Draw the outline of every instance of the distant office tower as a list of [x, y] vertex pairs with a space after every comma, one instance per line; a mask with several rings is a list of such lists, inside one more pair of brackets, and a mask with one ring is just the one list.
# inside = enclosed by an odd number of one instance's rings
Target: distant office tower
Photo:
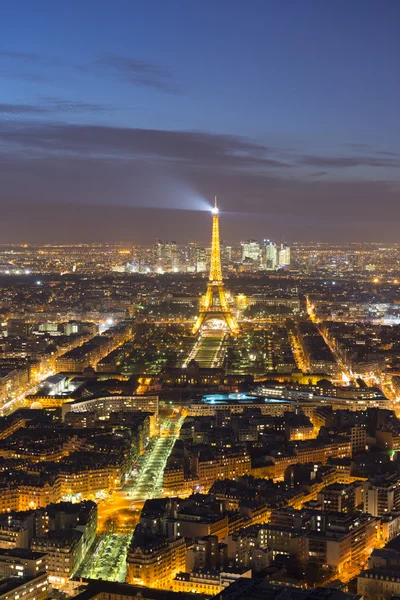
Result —
[[279, 267], [282, 267], [290, 265], [290, 247], [287, 245], [282, 243], [278, 251], [278, 263]]
[[[138, 264], [140, 263], [141, 255], [142, 251], [140, 246], [133, 246], [132, 248], [131, 257], [131, 261], [136, 263]], [[155, 247], [156, 246], [153, 246], [153, 250]]]
[[196, 249], [196, 271], [199, 272], [203, 272], [207, 271], [207, 256], [205, 248], [199, 247], [197, 248]]
[[232, 261], [232, 247], [233, 246], [222, 243], [221, 246], [221, 259], [223, 263], [228, 264]]
[[269, 240], [264, 240], [264, 245], [265, 267], [266, 270], [276, 270], [278, 263], [278, 250], [276, 244], [275, 244]]
[[158, 239], [154, 245], [153, 244], [152, 255], [153, 263], [154, 267], [163, 269], [169, 271], [174, 271], [178, 270], [179, 262], [177, 243], [174, 241], [170, 241], [164, 242]]
[[251, 259], [255, 263], [260, 263], [260, 244], [256, 240], [252, 239], [241, 244], [242, 248], [242, 261], [246, 261], [246, 259]]
[[197, 246], [191, 243], [189, 245], [180, 249], [180, 260], [182, 264], [186, 264], [186, 271], [192, 272], [196, 271], [197, 259]]
[[318, 264], [318, 255], [316, 254], [310, 254], [307, 258], [306, 265], [308, 273], [309, 272], [313, 272], [317, 266]]
[[179, 263], [178, 259], [177, 244], [175, 241], [170, 241], [165, 243], [165, 254], [164, 267], [168, 270], [174, 271], [178, 270]]
[[153, 258], [154, 262], [157, 266], [161, 266], [164, 260], [165, 252], [165, 246], [163, 242], [159, 239], [157, 239], [157, 240], [153, 247]]

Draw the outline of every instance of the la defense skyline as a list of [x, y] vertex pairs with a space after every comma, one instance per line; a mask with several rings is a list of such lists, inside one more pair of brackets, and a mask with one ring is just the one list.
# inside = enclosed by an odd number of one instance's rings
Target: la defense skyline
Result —
[[193, 243], [186, 245], [179, 245], [173, 240], [157, 240], [151, 247], [150, 255], [146, 252], [143, 257], [140, 248], [136, 250], [132, 247], [132, 262], [128, 262], [117, 269], [123, 272], [138, 272], [163, 274], [165, 272], [177, 273], [182, 272], [202, 273], [209, 270], [209, 282], [207, 286], [207, 291], [200, 303], [200, 313], [192, 332], [196, 335], [206, 321], [215, 319], [224, 322], [233, 335], [237, 332], [238, 326], [228, 304], [222, 276], [222, 262], [226, 265], [233, 262], [246, 264], [251, 270], [262, 269], [272, 271], [290, 266], [291, 259], [290, 246], [286, 243], [277, 244], [268, 239], [264, 239], [262, 243], [252, 239], [243, 242], [237, 247], [221, 242], [219, 225], [220, 211], [215, 195], [213, 206], [208, 208], [212, 215], [212, 230], [211, 243], [204, 245]]

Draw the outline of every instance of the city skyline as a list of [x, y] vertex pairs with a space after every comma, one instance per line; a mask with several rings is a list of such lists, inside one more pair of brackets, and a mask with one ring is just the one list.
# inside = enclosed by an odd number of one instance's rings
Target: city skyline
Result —
[[336, 2], [334, 6], [312, 2], [254, 3], [252, 10], [238, 2], [190, 4], [176, 1], [169, 5], [155, 1], [141, 5], [120, 0], [117, 11], [108, 3], [87, 2], [77, 17], [72, 9], [41, 0], [39, 11], [23, 0], [8, 6], [4, 14], [0, 60], [0, 74], [5, 82], [0, 107], [1, 240], [7, 243], [135, 240], [147, 244], [168, 230], [168, 238], [182, 241], [181, 232], [191, 229], [192, 237], [206, 242], [206, 205], [217, 193], [224, 214], [224, 239], [263, 238], [269, 229], [292, 241], [320, 240], [330, 242], [369, 241], [395, 242], [397, 238], [399, 171], [398, 81], [395, 68], [399, 47], [397, 28], [400, 8], [397, 3]]
[[0, 600], [261, 600], [400, 600], [400, 201], [400, 80], [398, 76], [400, 4], [397, 0], [300, 0], [191, 0], [86, 0], [82, 2], [5, 0], [0, 21], [0, 395]]

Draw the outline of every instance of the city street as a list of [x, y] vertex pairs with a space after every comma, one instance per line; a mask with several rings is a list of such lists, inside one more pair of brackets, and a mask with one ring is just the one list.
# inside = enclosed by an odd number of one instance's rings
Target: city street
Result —
[[317, 327], [320, 334], [331, 351], [340, 369], [339, 375], [336, 381], [339, 385], [345, 382], [345, 383], [349, 382], [353, 379], [353, 375], [351, 371], [338, 354], [329, 339], [325, 334], [322, 328], [318, 327], [318, 321], [315, 316], [314, 307], [311, 303], [307, 297], [307, 310], [310, 320], [315, 323]]
[[293, 334], [291, 334], [289, 339], [290, 339], [293, 355], [295, 359], [297, 366], [301, 371], [305, 373], [309, 372], [310, 367], [309, 363], [306, 358], [300, 343], [296, 336]]
[[91, 579], [100, 579], [123, 582], [125, 580], [126, 572], [125, 559], [132, 535], [132, 533], [128, 534], [102, 534], [97, 537], [95, 543], [88, 552], [82, 565], [78, 572], [79, 576]]
[[143, 503], [146, 499], [156, 497], [161, 495], [163, 475], [167, 460], [171, 452], [179, 433], [183, 420], [182, 416], [175, 419], [168, 419], [163, 423], [161, 427], [165, 432], [169, 432], [169, 435], [162, 435], [156, 441], [152, 449], [144, 459], [135, 483], [131, 490], [127, 492], [133, 503]]
[[109, 498], [98, 504], [99, 533], [92, 547], [88, 552], [78, 572], [79, 575], [85, 578], [103, 579], [113, 581], [125, 581], [125, 560], [134, 529], [140, 517], [141, 510], [146, 499], [162, 496], [162, 485], [165, 466], [179, 433], [184, 417], [178, 412], [175, 416], [164, 418], [160, 424], [161, 435], [151, 443], [145, 454], [140, 458], [138, 473], [131, 484], [116, 492]]

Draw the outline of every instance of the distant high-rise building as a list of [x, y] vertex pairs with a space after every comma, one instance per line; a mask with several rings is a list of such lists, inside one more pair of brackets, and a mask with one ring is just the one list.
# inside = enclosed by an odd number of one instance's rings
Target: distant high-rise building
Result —
[[317, 266], [318, 262], [318, 258], [317, 254], [310, 254], [307, 258], [306, 264], [306, 268], [308, 272], [313, 272]]
[[278, 263], [279, 267], [282, 267], [290, 265], [290, 247], [287, 245], [282, 243], [278, 251]]
[[207, 271], [207, 257], [205, 248], [199, 247], [197, 248], [196, 249], [196, 271], [199, 272], [203, 272]]
[[265, 268], [268, 270], [276, 270], [278, 263], [278, 250], [276, 244], [275, 244], [269, 240], [264, 240], [265, 262]]
[[186, 267], [182, 270], [189, 272], [195, 272], [197, 263], [197, 246], [191, 243], [188, 246], [180, 248], [180, 257], [179, 257], [181, 265], [181, 270], [183, 265]]
[[163, 263], [165, 252], [165, 247], [163, 242], [159, 239], [157, 239], [157, 240], [153, 247], [153, 256], [154, 262], [156, 265], [160, 265]]
[[252, 239], [242, 243], [242, 261], [246, 261], [246, 259], [250, 259], [255, 263], [260, 263], [260, 244], [256, 240]]
[[177, 244], [175, 241], [170, 241], [164, 242], [158, 239], [153, 246], [152, 252], [152, 256], [153, 266], [158, 269], [169, 271], [177, 271], [179, 266], [179, 260]]
[[174, 271], [178, 269], [178, 264], [177, 243], [174, 241], [170, 241], [165, 243], [165, 268], [169, 270], [173, 270]]
[[232, 260], [232, 246], [224, 244], [221, 244], [221, 259], [222, 263], [227, 264], [229, 264]]

